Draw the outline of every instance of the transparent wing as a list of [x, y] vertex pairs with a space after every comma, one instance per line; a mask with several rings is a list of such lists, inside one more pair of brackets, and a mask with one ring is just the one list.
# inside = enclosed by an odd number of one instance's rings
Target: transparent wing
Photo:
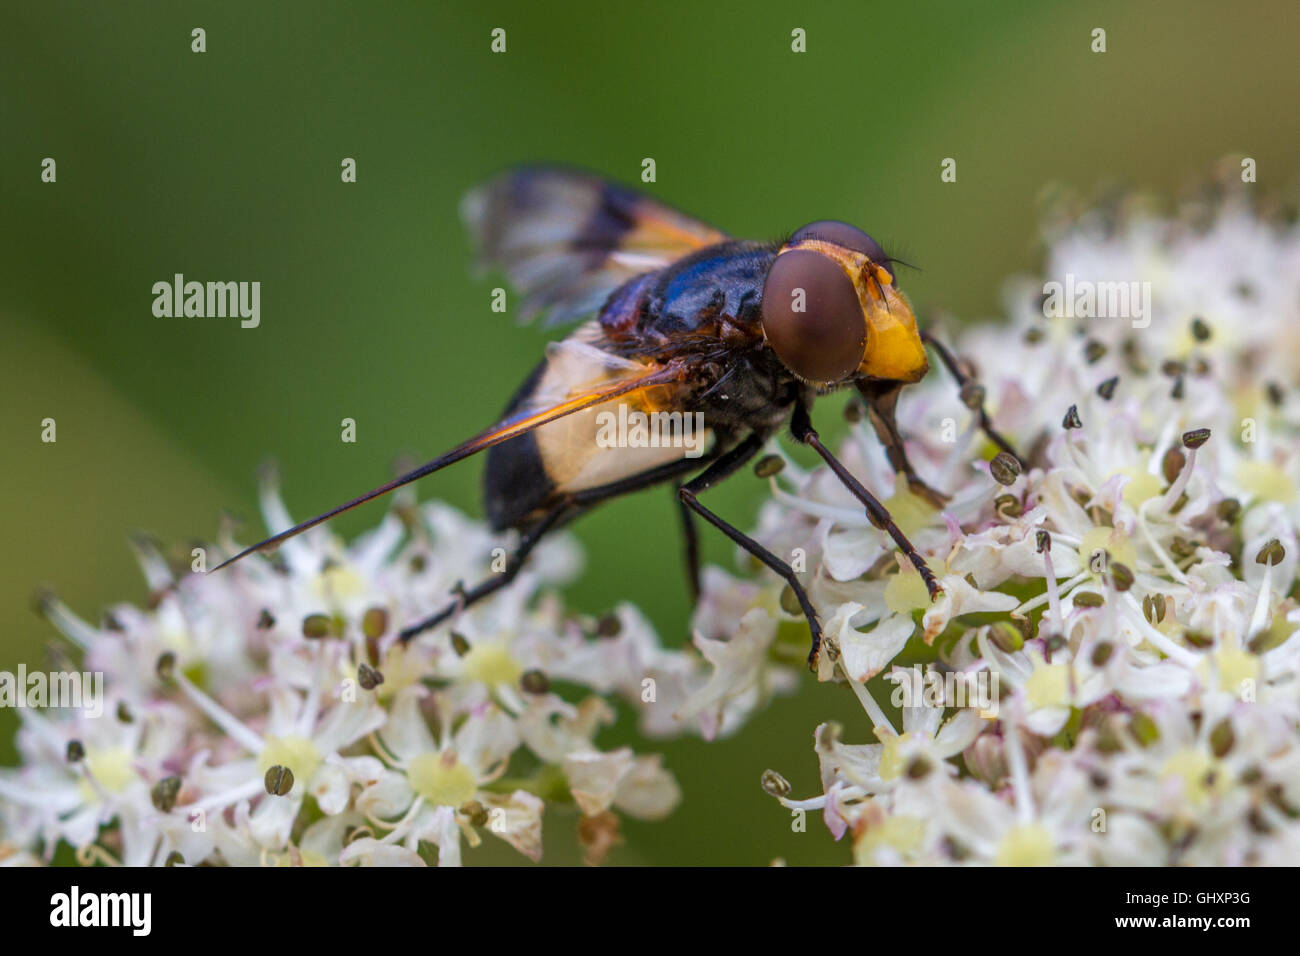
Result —
[[550, 325], [594, 313], [615, 288], [632, 276], [659, 269], [690, 252], [728, 238], [724, 233], [633, 191], [590, 174], [553, 167], [524, 167], [503, 173], [468, 195], [462, 205], [462, 214], [484, 265], [500, 269], [524, 298], [518, 314], [526, 322], [545, 312]]

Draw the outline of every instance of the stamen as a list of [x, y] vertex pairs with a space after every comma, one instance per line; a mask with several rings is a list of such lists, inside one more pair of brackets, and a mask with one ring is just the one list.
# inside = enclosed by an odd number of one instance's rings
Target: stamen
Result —
[[[1063, 634], [1065, 630], [1064, 614], [1051, 555], [1051, 537], [1045, 532], [1039, 532], [1039, 549], [1044, 558], [1046, 593], [1050, 614], [1054, 621], [1056, 631]], [[1069, 584], [1072, 587], [1088, 579], [1090, 573], [1084, 572], [1072, 579]]]
[[1161, 500], [1161, 507], [1166, 513], [1170, 512], [1185, 490], [1195, 465], [1197, 451], [1210, 437], [1210, 429], [1200, 429], [1183, 434], [1183, 445], [1188, 449], [1185, 464], [1178, 476]]
[[1244, 646], [1256, 635], [1268, 627], [1269, 621], [1269, 611], [1271, 604], [1271, 580], [1275, 563], [1270, 560], [1264, 563], [1264, 573], [1253, 614], [1244, 639], [1242, 642]]
[[1036, 816], [1025, 756], [1022, 750], [1015, 719], [1002, 722], [1004, 733], [1004, 749], [1008, 762], [1016, 805], [1017, 815], [1021, 824], [1031, 823]]
[[155, 592], [161, 592], [170, 588], [175, 583], [173, 574], [165, 559], [158, 550], [157, 542], [147, 535], [137, 534], [131, 536], [131, 545], [150, 589]]
[[1135, 624], [1147, 640], [1170, 658], [1193, 670], [1201, 660], [1200, 656], [1187, 650], [1173, 641], [1148, 622], [1132, 592], [1123, 594], [1121, 598], [1130, 613], [1126, 614], [1126, 618]]
[[98, 637], [98, 631], [68, 608], [53, 591], [43, 590], [35, 595], [33, 602], [37, 612], [52, 624], [69, 640], [83, 650], [89, 650]]
[[847, 679], [848, 683], [871, 720], [878, 737], [882, 731], [897, 737], [897, 732], [883, 711], [867, 689], [864, 684], [856, 680], [848, 674], [841, 658], [836, 660], [836, 664]]
[[773, 497], [794, 509], [812, 517], [831, 519], [841, 526], [852, 527], [863, 527], [872, 526], [872, 522], [866, 514], [859, 510], [853, 510], [806, 500], [783, 490], [773, 482]]
[[1176, 581], [1187, 586], [1190, 582], [1186, 576], [1156, 539], [1150, 528], [1147, 514], [1148, 510], [1158, 502], [1163, 503], [1163, 499], [1151, 498], [1144, 502], [1137, 510], [1138, 526], [1149, 546], [1158, 558], [1168, 574]]
[[170, 677], [195, 706], [213, 721], [229, 736], [238, 742], [253, 755], [259, 753], [265, 745], [263, 738], [249, 728], [196, 686], [178, 669], [173, 669]]
[[263, 779], [256, 777], [228, 790], [216, 793], [187, 805], [183, 809], [191, 816], [198, 811], [208, 812], [234, 805], [244, 800], [250, 800], [257, 795], [264, 792], [265, 788]]
[[409, 830], [419, 811], [425, 805], [424, 797], [417, 793], [409, 809], [395, 825], [376, 818], [367, 813], [367, 819], [378, 828], [393, 826], [393, 830], [378, 841], [382, 844], [392, 844], [403, 838]]

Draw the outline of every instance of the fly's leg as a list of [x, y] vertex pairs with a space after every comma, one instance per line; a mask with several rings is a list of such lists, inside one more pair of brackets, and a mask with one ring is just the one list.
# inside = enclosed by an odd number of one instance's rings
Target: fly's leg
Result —
[[899, 395], [903, 387], [902, 383], [884, 383], [858, 381], [857, 387], [864, 400], [872, 427], [885, 450], [889, 463], [896, 473], [904, 476], [912, 493], [925, 500], [935, 508], [941, 510], [947, 505], [948, 497], [930, 486], [916, 473], [907, 456], [902, 436], [896, 424], [895, 412]]
[[[580, 515], [598, 503], [675, 478], [698, 466], [697, 459], [683, 459], [613, 483], [573, 493], [560, 500], [550, 511], [525, 531], [516, 550], [508, 560], [504, 571], [469, 590], [457, 586], [455, 600], [436, 614], [407, 627], [400, 632], [399, 639], [405, 644], [419, 634], [436, 627], [478, 601], [505, 587], [516, 577], [530, 553], [547, 533], [564, 522]], [[697, 559], [694, 578], [698, 578]]]
[[1027, 470], [1028, 465], [1018, 454], [1014, 448], [994, 427], [983, 405], [984, 389], [962, 370], [960, 363], [951, 351], [941, 342], [928, 332], [920, 332], [922, 340], [933, 348], [960, 388], [963, 403], [976, 414], [979, 426], [986, 436], [1002, 451], [1012, 456], [1021, 466], [1023, 470]]
[[702, 473], [679, 488], [679, 499], [686, 508], [698, 515], [785, 580], [796, 598], [810, 627], [811, 647], [808, 657], [809, 666], [815, 670], [821, 642], [821, 626], [816, 611], [791, 566], [699, 502], [697, 495], [718, 483], [738, 470], [762, 448], [765, 440], [764, 436], [754, 433], [720, 457]]
[[689, 592], [693, 604], [697, 604], [701, 593], [699, 548], [697, 531], [692, 512], [681, 497], [681, 484], [678, 484], [676, 492], [683, 525], [684, 551], [686, 560]]
[[457, 587], [457, 598], [437, 613], [405, 628], [397, 636], [404, 645], [418, 635], [437, 626], [461, 611], [506, 586], [514, 580], [531, 552], [548, 532], [556, 526], [560, 519], [575, 513], [577, 509], [573, 503], [566, 499], [526, 531], [514, 553], [508, 558], [504, 571], [468, 590]]
[[925, 563], [922, 557], [894, 521], [885, 507], [848, 470], [824, 445], [813, 427], [806, 407], [802, 402], [796, 404], [791, 421], [792, 434], [796, 440], [813, 448], [823, 459], [848, 490], [865, 506], [867, 514], [874, 525], [889, 534], [923, 579], [932, 601], [937, 599], [942, 591], [934, 574]]

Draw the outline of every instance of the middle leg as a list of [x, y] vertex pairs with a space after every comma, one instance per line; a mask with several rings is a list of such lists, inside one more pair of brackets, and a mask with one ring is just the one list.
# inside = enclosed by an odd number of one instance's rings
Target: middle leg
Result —
[[692, 512], [697, 514], [785, 580], [797, 600], [810, 628], [811, 644], [808, 660], [810, 668], [816, 669], [821, 640], [821, 625], [815, 609], [792, 567], [756, 541], [723, 519], [698, 501], [697, 495], [734, 473], [756, 454], [764, 446], [765, 436], [753, 433], [717, 459], [703, 472], [679, 488], [679, 500]]
[[692, 512], [681, 497], [682, 483], [676, 485], [676, 497], [683, 525], [684, 550], [687, 566], [688, 585], [692, 603], [697, 605], [701, 593], [700, 576], [700, 563], [697, 531]]

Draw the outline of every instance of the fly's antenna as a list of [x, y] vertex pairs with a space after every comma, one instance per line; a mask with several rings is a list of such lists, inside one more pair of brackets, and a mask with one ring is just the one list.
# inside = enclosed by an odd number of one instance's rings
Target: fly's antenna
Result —
[[870, 277], [876, 286], [882, 302], [885, 304], [887, 312], [892, 315], [892, 310], [889, 305], [888, 299], [883, 288], [883, 285], [873, 269]]

